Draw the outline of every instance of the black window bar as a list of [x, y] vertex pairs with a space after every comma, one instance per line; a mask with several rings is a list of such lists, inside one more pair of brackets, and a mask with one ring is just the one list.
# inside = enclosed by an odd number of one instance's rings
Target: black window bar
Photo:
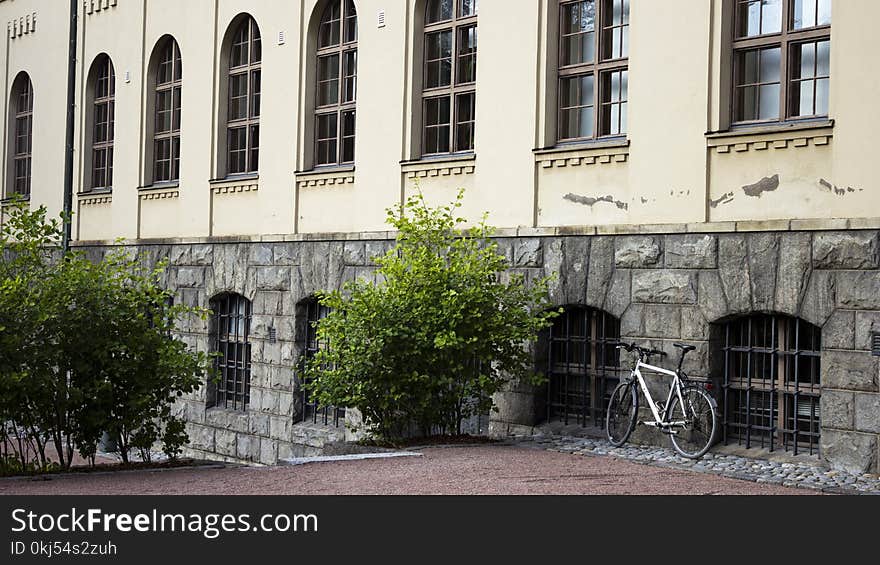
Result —
[[785, 316], [755, 315], [728, 322], [724, 327], [723, 437], [725, 444], [734, 442], [747, 448], [760, 447], [773, 451], [780, 448], [796, 455], [805, 450], [811, 455], [818, 452], [820, 432], [820, 384], [821, 329], [802, 320]]
[[567, 307], [562, 315], [556, 319], [549, 332], [548, 365], [547, 420], [551, 422], [573, 423], [585, 427], [591, 425], [602, 426], [606, 407], [611, 393], [619, 380], [619, 351], [612, 343], [620, 339], [620, 327], [619, 320], [607, 313], [596, 309], [581, 307]]
[[216, 387], [215, 406], [245, 411], [250, 401], [251, 347], [249, 342], [252, 311], [250, 301], [238, 294], [226, 294], [214, 300], [212, 306], [214, 312], [217, 350], [221, 355], [215, 359], [215, 367], [220, 377]]
[[[305, 303], [307, 323], [304, 334], [304, 340], [302, 344], [302, 360], [303, 366], [325, 347], [325, 344], [318, 339], [317, 330], [317, 323], [329, 314], [330, 310], [328, 307], [321, 305], [317, 299], [310, 299]], [[330, 406], [321, 406], [303, 386], [302, 389], [302, 421], [316, 423], [338, 427], [345, 421], [345, 408]], [[303, 380], [303, 384], [307, 384], [308, 380]]]

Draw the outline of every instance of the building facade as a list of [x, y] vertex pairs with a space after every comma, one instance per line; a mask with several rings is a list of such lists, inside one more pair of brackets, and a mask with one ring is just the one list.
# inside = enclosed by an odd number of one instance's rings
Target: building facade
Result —
[[[675, 341], [697, 344], [684, 369], [708, 382], [720, 404], [724, 443], [815, 456], [848, 470], [880, 472], [880, 336], [880, 168], [874, 142], [880, 119], [871, 102], [880, 96], [880, 81], [869, 71], [873, 23], [880, 15], [880, 4], [867, 0], [498, 0], [187, 0], [84, 0], [79, 7], [74, 208], [74, 244], [96, 257], [117, 244], [140, 250], [146, 261], [170, 260], [166, 283], [181, 301], [214, 309], [212, 321], [188, 320], [181, 332], [194, 347], [222, 352], [220, 382], [204, 386], [177, 406], [188, 422], [193, 454], [270, 463], [352, 435], [342, 423], [356, 418], [350, 411], [313, 406], [302, 393], [296, 367], [317, 347], [310, 323], [322, 316], [313, 294], [373, 272], [371, 258], [391, 246], [384, 211], [419, 189], [434, 203], [448, 202], [464, 187], [466, 216], [476, 218], [486, 211], [515, 270], [530, 278], [557, 273], [551, 297], [566, 312], [535, 346], [536, 368], [549, 376], [549, 385], [536, 389], [516, 383], [499, 396], [487, 430], [493, 434], [530, 433], [546, 422], [588, 428], [600, 421], [606, 396], [626, 363], [608, 343], [619, 338], [649, 343], [676, 358]], [[3, 195], [23, 194], [35, 206], [62, 209], [69, 14], [65, 2], [2, 0], [0, 10], [8, 31], [4, 45]]]

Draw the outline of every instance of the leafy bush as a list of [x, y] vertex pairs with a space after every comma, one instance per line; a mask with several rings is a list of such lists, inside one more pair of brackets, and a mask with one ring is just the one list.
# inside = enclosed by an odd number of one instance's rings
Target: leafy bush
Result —
[[79, 252], [60, 253], [61, 221], [47, 220], [45, 207], [31, 212], [23, 202], [14, 203], [0, 231], [3, 256], [0, 262], [0, 422], [7, 423], [0, 430], [0, 442], [26, 467], [34, 463], [43, 468], [52, 460], [46, 449], [54, 446], [56, 462], [69, 469], [75, 448], [83, 457], [94, 458], [100, 436], [106, 431], [116, 440], [125, 463], [132, 447], [147, 451], [171, 426], [172, 453], [179, 453], [181, 430], [170, 412], [175, 399], [196, 389], [211, 365], [206, 354], [191, 351], [172, 334], [177, 319], [186, 314], [207, 315], [203, 310], [172, 304], [172, 295], [159, 286], [165, 264], [146, 270], [139, 258], [123, 250], [111, 252], [100, 262], [90, 262]]
[[462, 204], [463, 192], [449, 207], [429, 208], [420, 192], [403, 206], [388, 211], [388, 223], [398, 230], [396, 246], [382, 257], [377, 257], [379, 285], [361, 279], [345, 285], [344, 290], [319, 294], [320, 303], [330, 308], [330, 314], [318, 324], [318, 339], [327, 345], [305, 367], [306, 386], [321, 404], [358, 408], [371, 430], [383, 438], [402, 437], [414, 424], [421, 433], [461, 433], [461, 423], [472, 415], [485, 413], [494, 407], [492, 398], [511, 377], [538, 383], [542, 378], [535, 374], [527, 346], [557, 313], [548, 310], [546, 278], [526, 285], [521, 275], [508, 274], [509, 264], [492, 239], [493, 230], [483, 220], [473, 228], [464, 228], [465, 220], [455, 215]]

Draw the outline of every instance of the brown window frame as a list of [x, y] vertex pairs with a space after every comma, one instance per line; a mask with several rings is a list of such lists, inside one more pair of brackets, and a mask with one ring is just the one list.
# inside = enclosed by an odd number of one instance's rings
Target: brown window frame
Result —
[[[333, 0], [325, 6], [318, 28], [315, 81], [315, 96], [314, 161], [315, 167], [353, 164], [355, 159], [356, 116], [358, 39], [357, 16], [356, 8], [352, 0]], [[320, 96], [322, 83], [333, 82], [333, 78], [321, 81], [321, 61], [333, 56], [337, 56], [336, 93], [336, 102], [322, 105]], [[338, 25], [337, 42], [321, 46], [323, 34], [326, 26]], [[321, 119], [328, 119], [333, 116], [337, 119], [333, 136], [321, 137]], [[346, 74], [346, 61], [349, 56], [354, 57], [354, 74]], [[322, 151], [322, 145], [336, 144], [332, 152]], [[339, 19], [332, 19], [332, 11], [333, 7], [338, 7]], [[351, 98], [346, 100], [347, 84], [351, 80]], [[352, 131], [346, 131], [347, 118], [352, 120]], [[354, 29], [352, 38], [348, 35], [351, 25]], [[350, 156], [345, 150], [350, 142]]]
[[[102, 190], [111, 191], [113, 184], [113, 172], [115, 129], [115, 92], [116, 80], [115, 69], [109, 56], [104, 54], [94, 63], [97, 67], [94, 75], [92, 93], [92, 117], [91, 124], [92, 138], [91, 149], [90, 190]], [[101, 124], [106, 124], [106, 137], [99, 142], [98, 129]], [[106, 111], [107, 122], [98, 122], [99, 111], [103, 107]], [[107, 84], [106, 94], [99, 96], [99, 85], [106, 80]], [[99, 167], [99, 158], [103, 155], [103, 167]]]
[[[262, 43], [260, 30], [253, 17], [247, 16], [238, 25], [234, 31], [229, 49], [229, 66], [226, 87], [227, 118], [226, 129], [226, 174], [230, 176], [257, 173], [259, 168], [259, 145], [260, 127]], [[241, 118], [233, 118], [232, 108], [234, 98], [245, 98], [245, 116]], [[247, 45], [247, 62], [236, 66], [233, 57], [238, 45]], [[233, 84], [240, 76], [245, 78], [245, 91], [243, 96], [234, 97]], [[244, 129], [244, 148], [242, 149], [232, 143], [233, 135]], [[233, 169], [233, 162], [238, 162], [238, 157], [233, 158], [233, 153], [237, 154], [244, 152], [243, 166]], [[246, 40], [241, 43], [242, 32]]]
[[[478, 7], [477, 0], [452, 0], [452, 9], [450, 18], [429, 23], [428, 14], [434, 2], [430, 0], [425, 3], [425, 17], [422, 36], [423, 40], [423, 68], [421, 112], [422, 121], [421, 136], [421, 154], [425, 157], [463, 153], [473, 153], [475, 149], [476, 118], [475, 113], [476, 106], [478, 41]], [[428, 36], [448, 32], [452, 35], [449, 62], [449, 84], [433, 87], [427, 87], [428, 63], [445, 61], [445, 57], [428, 61]], [[449, 103], [449, 121], [428, 125], [428, 103], [439, 102], [444, 99]], [[448, 151], [428, 151], [428, 130], [442, 130], [446, 129]], [[459, 48], [463, 43], [460, 34], [473, 28], [474, 48], [465, 52], [459, 52]], [[459, 81], [459, 75], [462, 68], [462, 60], [473, 58], [472, 80]], [[473, 2], [473, 14], [465, 15], [464, 6], [465, 2]], [[461, 104], [467, 102], [469, 115], [463, 114]], [[461, 143], [460, 134], [466, 135], [468, 142]]]
[[243, 411], [247, 410], [250, 400], [252, 346], [251, 342], [252, 302], [240, 294], [226, 293], [211, 299], [211, 310], [214, 312], [212, 334], [214, 349], [219, 355], [214, 359], [214, 369], [218, 376], [217, 381], [209, 380], [208, 393], [209, 391], [208, 406]]
[[14, 108], [11, 147], [10, 179], [12, 179], [11, 194], [18, 195], [26, 199], [30, 197], [32, 172], [33, 124], [34, 93], [32, 81], [26, 73], [21, 73], [17, 79], [13, 90]]
[[[628, 89], [621, 86], [623, 82], [618, 77], [618, 99], [614, 100], [611, 93], [614, 74], [625, 75], [628, 86], [628, 64], [630, 13], [630, 0], [620, 0], [622, 11], [621, 24], [613, 23], [613, 0], [559, 0], [558, 5], [558, 43], [557, 116], [556, 143], [574, 143], [599, 139], [625, 137], [628, 132]], [[563, 24], [568, 6], [592, 3], [596, 6], [593, 31], [588, 33], [593, 33], [593, 61], [564, 65], [564, 45]], [[592, 115], [592, 135], [563, 137], [562, 126], [566, 112], [588, 107], [589, 105], [563, 106], [563, 90], [567, 80], [591, 76], [593, 80]], [[621, 52], [624, 56], [616, 57], [609, 53], [609, 45], [613, 45], [613, 32], [621, 28]], [[618, 131], [613, 131], [604, 113], [607, 106], [612, 112], [616, 106]], [[571, 35], [579, 35], [584, 32], [579, 32]]]
[[[829, 117], [827, 113], [815, 113], [808, 115], [792, 115], [792, 97], [796, 91], [793, 87], [794, 83], [809, 80], [816, 82], [820, 80], [831, 80], [830, 74], [821, 76], [814, 76], [807, 79], [795, 79], [793, 72], [796, 66], [791, 63], [796, 57], [795, 48], [803, 44], [829, 42], [829, 68], [830, 66], [830, 47], [832, 23], [798, 29], [794, 29], [796, 0], [781, 0], [781, 31], [740, 37], [742, 29], [741, 6], [747, 6], [756, 0], [734, 0], [731, 78], [731, 89], [732, 99], [730, 120], [732, 126], [743, 126], [769, 124], [793, 121], [806, 121]], [[743, 63], [741, 56], [748, 52], [764, 50], [778, 48], [780, 55], [779, 84], [779, 114], [778, 118], [756, 119], [737, 119], [741, 114], [740, 89], [765, 84], [777, 84], [774, 82], [740, 83], [740, 74]], [[818, 57], [814, 57], [814, 72], [818, 74]], [[813, 107], [816, 108], [816, 88], [814, 84], [813, 95]], [[759, 17], [759, 31], [763, 24], [763, 11]], [[760, 117], [760, 100], [759, 98], [756, 114]], [[815, 0], [817, 7], [817, 15], [819, 0]]]
[[[160, 48], [160, 58], [156, 67], [153, 139], [153, 183], [170, 183], [179, 181], [180, 175], [180, 128], [182, 116], [181, 98], [182, 94], [182, 61], [178, 42], [169, 36]], [[160, 115], [165, 113], [164, 108], [160, 107], [160, 101], [164, 95], [171, 95], [171, 115], [169, 129], [160, 129]], [[170, 64], [170, 79], [160, 83], [163, 77], [163, 66]], [[161, 159], [160, 144], [167, 144], [169, 150], [167, 159]], [[162, 174], [166, 162], [168, 169], [168, 175]], [[170, 61], [167, 55], [170, 47]]]

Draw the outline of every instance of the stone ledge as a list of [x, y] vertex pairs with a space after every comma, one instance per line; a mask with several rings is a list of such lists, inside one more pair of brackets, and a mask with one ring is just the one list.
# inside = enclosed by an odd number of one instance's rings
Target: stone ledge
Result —
[[176, 184], [164, 187], [151, 186], [153, 187], [145, 187], [138, 190], [139, 198], [143, 200], [170, 199], [175, 199], [180, 197], [180, 192], [179, 185]]
[[624, 163], [628, 161], [629, 153], [629, 140], [614, 140], [612, 141], [600, 141], [569, 146], [563, 146], [535, 151], [535, 161], [542, 169], [586, 166], [598, 164]]
[[833, 130], [834, 122], [830, 120], [816, 122], [792, 123], [764, 125], [707, 134], [707, 148], [718, 154], [740, 153], [750, 151], [779, 150], [790, 148], [801, 148], [811, 146], [826, 146], [830, 144], [833, 137]]
[[220, 179], [209, 181], [210, 188], [213, 194], [241, 193], [246, 192], [254, 192], [259, 190], [259, 177], [255, 175], [249, 176], [236, 177], [224, 179]]
[[[702, 223], [638, 224], [613, 224], [594, 226], [562, 226], [503, 228], [496, 229], [495, 238], [523, 237], [563, 237], [605, 235], [642, 235], [770, 232], [806, 232], [864, 230], [880, 230], [880, 218], [781, 220], [708, 222]], [[393, 240], [397, 236], [395, 231], [316, 233], [292, 234], [273, 234], [242, 236], [216, 236], [174, 237], [133, 240], [123, 240], [122, 245], [135, 245], [139, 244], [154, 245], [172, 244], [176, 245], [226, 243], [262, 243], [382, 240]], [[115, 246], [120, 244], [114, 240], [82, 240], [71, 242], [75, 246]]]
[[82, 193], [78, 195], [78, 200], [81, 206], [90, 206], [104, 204], [111, 204], [113, 199], [111, 192], [104, 192], [100, 193]]
[[299, 188], [353, 184], [355, 181], [355, 171], [354, 167], [333, 167], [322, 171], [320, 168], [309, 171], [295, 173], [296, 182]]
[[476, 154], [466, 154], [464, 155], [455, 155], [433, 158], [431, 157], [413, 161], [407, 161], [401, 162], [401, 171], [407, 178], [412, 179], [445, 176], [472, 175], [475, 171], [476, 159]]

